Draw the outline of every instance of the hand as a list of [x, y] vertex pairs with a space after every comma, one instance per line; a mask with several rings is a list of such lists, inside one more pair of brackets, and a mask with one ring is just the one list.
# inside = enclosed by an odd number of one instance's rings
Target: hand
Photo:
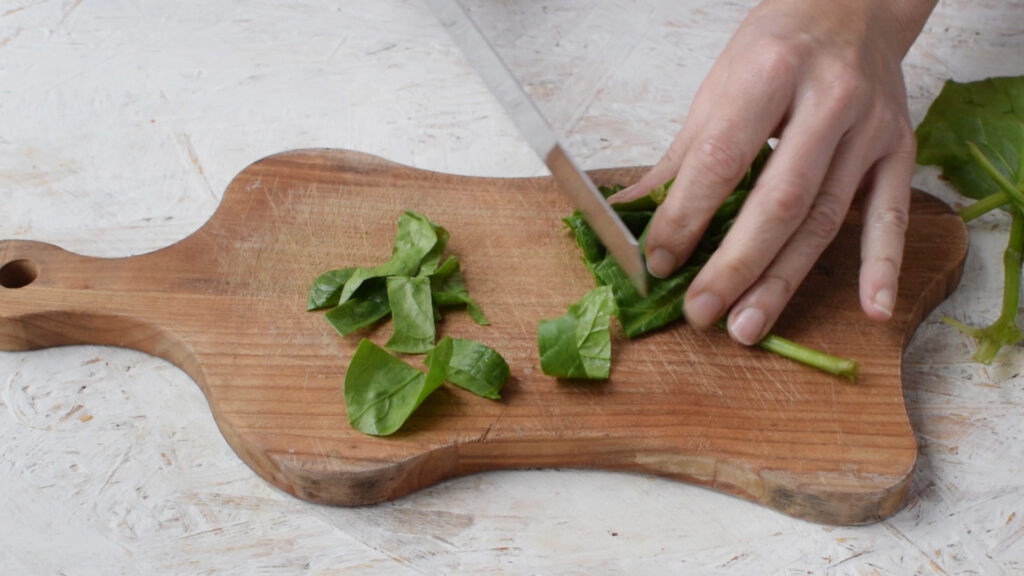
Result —
[[618, 195], [616, 201], [639, 197], [676, 175], [676, 180], [653, 218], [646, 245], [648, 268], [656, 276], [669, 276], [691, 253], [717, 207], [734, 188], [765, 141], [776, 136], [779, 142], [729, 234], [689, 287], [684, 307], [689, 324], [706, 328], [730, 310], [727, 325], [733, 340], [753, 345], [766, 334], [822, 252], [834, 238], [859, 187], [865, 194], [860, 280], [860, 304], [870, 318], [883, 321], [892, 315], [901, 263], [916, 145], [909, 120], [900, 62], [935, 4], [931, 0], [834, 0], [826, 3], [801, 0], [766, 0], [750, 12], [719, 57], [697, 93], [686, 122], [662, 160], [636, 184]]

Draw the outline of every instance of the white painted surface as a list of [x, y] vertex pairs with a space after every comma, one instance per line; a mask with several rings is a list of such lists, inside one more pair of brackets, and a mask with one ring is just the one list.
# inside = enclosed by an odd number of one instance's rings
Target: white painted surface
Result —
[[[990, 368], [974, 365], [967, 340], [936, 321], [942, 313], [980, 324], [995, 317], [1001, 289], [1001, 249], [1008, 222], [994, 215], [972, 225], [972, 245], [962, 286], [918, 331], [905, 356], [907, 405], [921, 446], [919, 465], [905, 508], [872, 527], [836, 528], [805, 523], [727, 496], [665, 480], [626, 474], [556, 470], [492, 473], [449, 481], [393, 503], [362, 509], [327, 508], [299, 501], [269, 486], [240, 462], [221, 437], [198, 388], [176, 367], [136, 352], [90, 346], [0, 355], [0, 574], [444, 574], [449, 573], [1024, 574], [1024, 395], [1021, 348], [1008, 349]], [[261, 156], [293, 148], [323, 146], [361, 150], [419, 167], [465, 174], [500, 176], [541, 174], [544, 170], [424, 7], [414, 0], [316, 1], [0, 0], [0, 238], [40, 239], [88, 255], [125, 257], [177, 242], [204, 223], [233, 175]], [[704, 74], [751, 2], [475, 0], [476, 16], [587, 168], [653, 163], [673, 137]], [[967, 80], [1024, 72], [1024, 4], [1019, 0], [944, 0], [905, 63], [912, 116], [916, 124], [946, 77]], [[958, 198], [924, 168], [914, 182], [950, 202]]]

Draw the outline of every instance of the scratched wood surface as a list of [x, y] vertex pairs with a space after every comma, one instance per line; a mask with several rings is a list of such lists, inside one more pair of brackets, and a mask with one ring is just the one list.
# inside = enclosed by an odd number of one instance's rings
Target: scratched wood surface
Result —
[[[350, 509], [309, 505], [269, 486], [237, 458], [218, 431], [201, 391], [184, 373], [161, 359], [115, 348], [80, 347], [0, 355], [0, 574], [228, 573], [585, 573], [658, 572], [885, 574], [1020, 574], [1024, 538], [1021, 349], [1010, 349], [988, 368], [970, 363], [971, 345], [937, 321], [942, 313], [980, 324], [997, 316], [1006, 220], [996, 215], [971, 225], [971, 247], [960, 288], [919, 328], [904, 357], [905, 398], [920, 450], [905, 507], [884, 522], [854, 529], [812, 525], [713, 491], [646, 476], [566, 470], [499, 472], [463, 477], [382, 506]], [[417, 167], [479, 176], [533, 176], [544, 170], [425, 9], [412, 1], [386, 0], [370, 3], [95, 2], [7, 0], [0, 10], [0, 237], [46, 241], [86, 255], [114, 257], [145, 253], [175, 243], [197, 229], [212, 215], [229, 180], [251, 161], [286, 149], [322, 146], [363, 150]], [[703, 75], [750, 3], [678, 1], [596, 2], [475, 2], [489, 33], [587, 168], [652, 164], [673, 136]], [[946, 77], [967, 80], [1020, 72], [1024, 7], [1019, 0], [944, 0], [905, 63], [912, 121], [917, 122]], [[955, 204], [961, 201], [930, 170], [920, 169], [914, 184]]]

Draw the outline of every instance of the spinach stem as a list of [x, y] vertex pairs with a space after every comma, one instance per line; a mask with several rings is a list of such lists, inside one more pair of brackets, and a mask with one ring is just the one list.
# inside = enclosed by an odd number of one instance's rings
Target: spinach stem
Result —
[[768, 334], [757, 344], [762, 348], [776, 354], [825, 372], [831, 374], [847, 378], [852, 382], [856, 377], [858, 366], [856, 361], [835, 356], [802, 345], [774, 334]]
[[1003, 175], [980, 150], [973, 142], [967, 142], [972, 157], [979, 165], [1014, 202], [1019, 208], [1024, 209], [1024, 191], [1020, 190]]
[[1002, 346], [1013, 344], [1021, 340], [1022, 334], [1016, 323], [1019, 306], [1020, 281], [1024, 251], [1024, 212], [1018, 207], [1011, 208], [1012, 216], [1010, 235], [1003, 257], [1004, 271], [1004, 290], [1000, 315], [994, 323], [983, 329], [974, 328], [949, 318], [943, 318], [944, 322], [953, 326], [978, 340], [978, 345], [973, 359], [981, 363], [989, 364], [993, 361]]
[[1004, 192], [999, 192], [990, 195], [960, 210], [958, 213], [965, 223], [970, 221], [994, 209], [998, 208], [1011, 202], [1010, 196]]
[[[819, 350], [802, 345], [790, 340], [774, 334], [768, 334], [756, 345], [772, 353], [830, 374], [845, 377], [854, 383], [859, 366], [857, 362], [853, 360], [835, 356]], [[724, 318], [715, 324], [723, 330], [727, 330]]]

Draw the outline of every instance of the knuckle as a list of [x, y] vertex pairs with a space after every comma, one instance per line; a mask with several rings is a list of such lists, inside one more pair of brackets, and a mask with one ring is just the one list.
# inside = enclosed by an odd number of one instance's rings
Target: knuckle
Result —
[[908, 212], [902, 208], [894, 207], [887, 207], [880, 210], [873, 216], [874, 224], [884, 230], [887, 235], [897, 235], [902, 236], [906, 231], [909, 225], [909, 219]]
[[821, 244], [827, 244], [835, 237], [845, 220], [846, 212], [841, 205], [832, 201], [824, 200], [814, 205], [809, 213], [805, 223], [806, 230], [812, 239], [816, 240]]
[[755, 58], [756, 66], [766, 79], [775, 78], [788, 78], [795, 75], [802, 57], [801, 44], [790, 39], [771, 37], [761, 42], [757, 50]]
[[769, 291], [777, 298], [780, 298], [783, 302], [788, 301], [795, 291], [797, 286], [796, 282], [789, 278], [770, 270], [765, 272], [764, 276], [760, 282], [764, 290]]
[[774, 188], [766, 195], [764, 208], [765, 216], [769, 219], [792, 222], [803, 218], [807, 209], [805, 200], [806, 188], [801, 182], [791, 180]]
[[732, 140], [718, 136], [713, 136], [702, 141], [696, 149], [695, 160], [699, 169], [711, 175], [716, 179], [724, 183], [732, 184], [739, 181], [746, 173], [749, 162], [743, 153]]
[[736, 286], [749, 287], [754, 283], [763, 270], [763, 266], [759, 263], [745, 258], [729, 257], [720, 263], [720, 274], [729, 279], [729, 284]]

